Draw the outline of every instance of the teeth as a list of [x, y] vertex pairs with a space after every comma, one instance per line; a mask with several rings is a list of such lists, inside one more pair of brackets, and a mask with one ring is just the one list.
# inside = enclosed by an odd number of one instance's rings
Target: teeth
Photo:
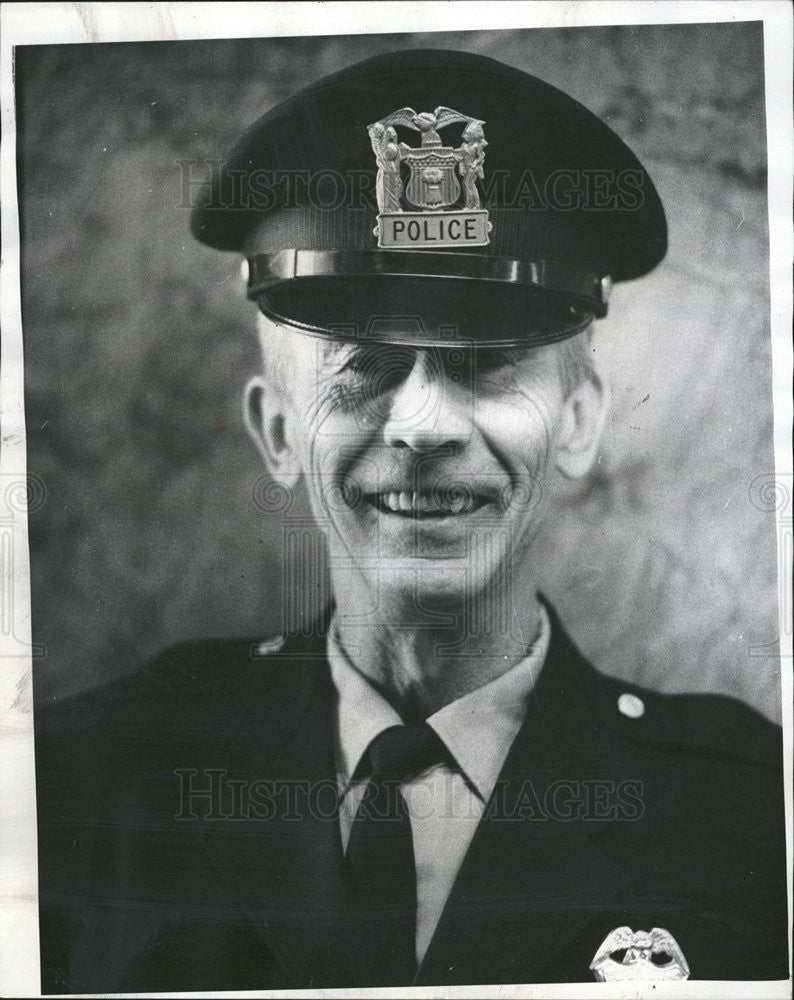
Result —
[[381, 501], [384, 507], [393, 512], [421, 512], [458, 514], [471, 512], [474, 508], [474, 499], [469, 496], [458, 496], [453, 498], [448, 502], [443, 502], [431, 494], [404, 491], [381, 494]]

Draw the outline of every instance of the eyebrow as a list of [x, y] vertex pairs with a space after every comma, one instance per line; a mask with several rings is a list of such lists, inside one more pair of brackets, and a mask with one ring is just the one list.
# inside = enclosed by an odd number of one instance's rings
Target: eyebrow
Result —
[[[322, 366], [340, 366], [362, 354], [369, 355], [380, 347], [419, 351], [423, 349], [421, 345], [393, 345], [372, 341], [319, 340], [319, 358]], [[497, 347], [485, 345], [473, 345], [466, 349], [472, 356], [472, 361], [476, 367], [478, 357], [486, 366], [488, 362], [499, 367], [516, 367], [531, 355], [533, 347]], [[442, 347], [438, 345], [427, 345], [426, 350], [430, 351], [461, 350]]]

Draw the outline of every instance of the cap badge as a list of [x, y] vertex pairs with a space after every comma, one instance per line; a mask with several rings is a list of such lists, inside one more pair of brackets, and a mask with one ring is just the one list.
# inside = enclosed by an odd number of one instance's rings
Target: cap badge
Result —
[[[690, 974], [689, 966], [673, 936], [664, 928], [654, 928], [650, 931], [633, 931], [629, 926], [622, 926], [611, 931], [598, 949], [590, 965], [596, 981], [603, 982], [622, 981], [687, 980]], [[625, 952], [621, 960], [617, 960], [614, 956], [621, 951]]]
[[[470, 247], [488, 245], [491, 227], [487, 211], [481, 207], [477, 180], [484, 177], [483, 168], [486, 142], [483, 129], [485, 123], [445, 107], [439, 107], [433, 112], [416, 113], [412, 108], [401, 108], [367, 127], [377, 165], [376, 193], [379, 212], [375, 233], [380, 248], [401, 249]], [[454, 123], [464, 123], [460, 147], [444, 146], [438, 131]], [[415, 148], [399, 140], [395, 126], [401, 126], [421, 133], [421, 145]], [[409, 173], [406, 182], [402, 166], [405, 162]]]

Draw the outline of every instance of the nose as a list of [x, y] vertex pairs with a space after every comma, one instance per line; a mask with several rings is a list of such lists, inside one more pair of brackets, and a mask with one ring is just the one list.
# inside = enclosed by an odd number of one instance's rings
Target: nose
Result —
[[385, 443], [391, 447], [408, 448], [418, 453], [425, 453], [440, 449], [457, 449], [467, 441], [471, 432], [471, 413], [473, 401], [470, 391], [456, 382], [454, 377], [445, 372], [441, 363], [426, 351], [419, 350], [406, 377], [394, 388], [389, 411], [383, 429]]

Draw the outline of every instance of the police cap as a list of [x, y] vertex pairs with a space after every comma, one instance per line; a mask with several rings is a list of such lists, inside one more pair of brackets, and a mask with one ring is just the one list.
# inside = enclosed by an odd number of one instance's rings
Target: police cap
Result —
[[610, 283], [644, 276], [665, 256], [667, 241], [664, 211], [649, 174], [628, 147], [605, 123], [563, 92], [526, 73], [481, 55], [445, 50], [408, 50], [376, 56], [318, 81], [264, 115], [246, 133], [202, 189], [192, 217], [192, 233], [206, 245], [244, 253], [248, 262], [248, 293], [265, 314], [314, 335], [415, 343], [533, 345], [570, 337], [606, 313]]

